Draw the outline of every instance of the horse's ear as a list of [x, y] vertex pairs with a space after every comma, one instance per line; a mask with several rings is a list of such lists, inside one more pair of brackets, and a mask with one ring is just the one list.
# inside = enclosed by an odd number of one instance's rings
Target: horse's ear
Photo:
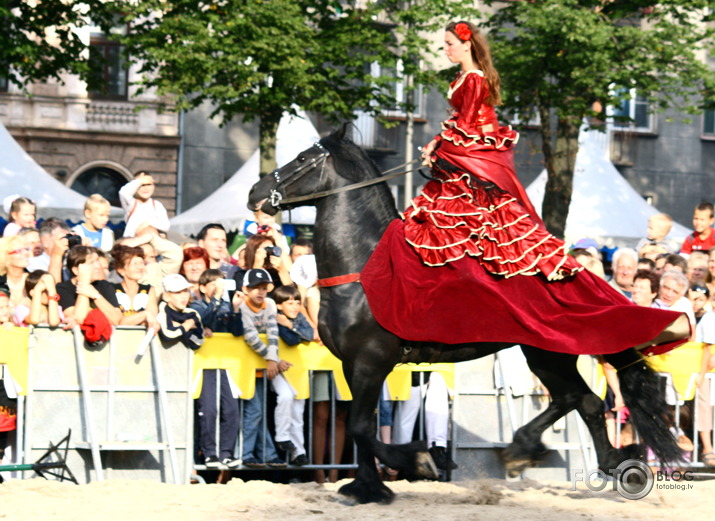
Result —
[[347, 130], [350, 124], [350, 122], [346, 122], [341, 125], [341, 126], [337, 132], [337, 135], [340, 140], [344, 139], [347, 132]]

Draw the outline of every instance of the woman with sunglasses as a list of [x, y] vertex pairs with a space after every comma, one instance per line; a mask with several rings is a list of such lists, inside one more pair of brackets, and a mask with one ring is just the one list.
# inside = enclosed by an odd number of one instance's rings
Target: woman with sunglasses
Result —
[[28, 273], [27, 269], [32, 253], [32, 249], [27, 244], [26, 240], [22, 237], [16, 235], [0, 239], [0, 285], [4, 285], [8, 287], [10, 291], [10, 300], [13, 306], [18, 305], [23, 301], [25, 281]]

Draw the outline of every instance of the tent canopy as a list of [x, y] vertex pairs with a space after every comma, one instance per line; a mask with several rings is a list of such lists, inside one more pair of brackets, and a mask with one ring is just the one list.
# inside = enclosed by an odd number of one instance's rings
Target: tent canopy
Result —
[[[44, 170], [13, 138], [0, 121], [0, 201], [14, 194], [32, 199], [37, 204], [37, 215], [42, 218], [57, 217], [74, 221], [80, 221], [84, 219], [83, 212], [86, 197], [69, 188], [57, 180]], [[113, 208], [109, 216], [114, 220], [123, 220], [123, 211], [118, 208]], [[1, 213], [5, 216], [5, 212], [0, 208]]]
[[[566, 225], [565, 237], [567, 244], [572, 244], [582, 238], [591, 238], [608, 247], [634, 247], [640, 239], [646, 237], [648, 220], [652, 215], [660, 213], [658, 209], [648, 204], [621, 175], [604, 152], [603, 136], [596, 131], [589, 131], [582, 129], [579, 138], [579, 149], [575, 163], [573, 193]], [[527, 187], [527, 192], [537, 211], [541, 212], [547, 177], [546, 169]], [[666, 238], [677, 252], [690, 230], [674, 221], [671, 231]]]
[[[211, 223], [221, 223], [227, 230], [242, 229], [245, 220], [250, 220], [254, 217], [247, 207], [248, 194], [253, 184], [259, 180], [260, 165], [259, 150], [256, 150], [245, 164], [212, 194], [195, 206], [171, 219], [171, 230], [182, 234], [197, 234], [204, 225]], [[318, 132], [302, 110], [298, 116], [283, 115], [277, 132], [276, 153], [277, 164], [280, 167], [290, 162], [302, 151], [312, 146], [319, 138]], [[311, 207], [301, 207], [282, 214], [283, 223], [312, 224], [315, 219], [315, 209]]]

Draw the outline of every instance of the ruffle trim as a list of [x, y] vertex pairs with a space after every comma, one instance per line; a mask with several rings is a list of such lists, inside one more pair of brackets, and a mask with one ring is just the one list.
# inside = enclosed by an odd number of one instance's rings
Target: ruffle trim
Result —
[[471, 134], [466, 130], [458, 126], [455, 121], [452, 125], [447, 124], [450, 120], [441, 123], [443, 130], [440, 134], [442, 139], [450, 142], [457, 146], [470, 147], [479, 146], [496, 149], [509, 148], [514, 146], [518, 141], [519, 135], [510, 125], [506, 126], [497, 127], [497, 130], [490, 132], [483, 132]]
[[[535, 275], [542, 272], [549, 280], [560, 280], [574, 274], [582, 269], [567, 253], [564, 243], [534, 222], [515, 198], [492, 184], [483, 182], [465, 173], [461, 173], [458, 177], [430, 182], [402, 216], [405, 221], [405, 239], [417, 252], [427, 266], [440, 266], [462, 259], [467, 255], [474, 257], [491, 273], [508, 278], [517, 275]], [[479, 186], [472, 186], [475, 181]]]

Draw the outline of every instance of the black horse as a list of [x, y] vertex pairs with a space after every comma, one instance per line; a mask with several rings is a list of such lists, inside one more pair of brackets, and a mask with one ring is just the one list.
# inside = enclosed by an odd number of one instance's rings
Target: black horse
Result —
[[[376, 439], [375, 410], [383, 381], [397, 363], [456, 362], [487, 356], [512, 345], [508, 343], [445, 344], [405, 342], [380, 326], [373, 316], [360, 283], [347, 283], [322, 289], [318, 331], [324, 343], [343, 363], [344, 372], [353, 394], [347, 430], [358, 446], [359, 466], [355, 480], [342, 487], [340, 492], [361, 502], [389, 502], [395, 494], [380, 481], [373, 458], [414, 477], [436, 478], [436, 470], [423, 441], [398, 446], [385, 444]], [[296, 159], [254, 184], [249, 196], [249, 209], [275, 214], [279, 209], [296, 205], [314, 205], [318, 209], [313, 237], [319, 277], [323, 279], [360, 272], [389, 224], [398, 214], [388, 184], [381, 181], [377, 167], [360, 148], [347, 138], [344, 127], [300, 154]], [[547, 351], [530, 346], [521, 346], [530, 367], [551, 393], [551, 403], [545, 411], [515, 433], [513, 441], [501, 454], [508, 474], [516, 475], [545, 456], [546, 448], [540, 440], [542, 433], [562, 416], [576, 409], [587, 425], [594, 442], [600, 467], [608, 472], [627, 459], [643, 457], [643, 446], [633, 445], [617, 450], [609, 443], [605, 426], [603, 402], [591, 391], [576, 369], [577, 356]], [[668, 428], [668, 408], [658, 390], [657, 376], [647, 368], [634, 348], [605, 357], [618, 370], [621, 390], [635, 426], [646, 444], [666, 461], [678, 461], [680, 452]]]

